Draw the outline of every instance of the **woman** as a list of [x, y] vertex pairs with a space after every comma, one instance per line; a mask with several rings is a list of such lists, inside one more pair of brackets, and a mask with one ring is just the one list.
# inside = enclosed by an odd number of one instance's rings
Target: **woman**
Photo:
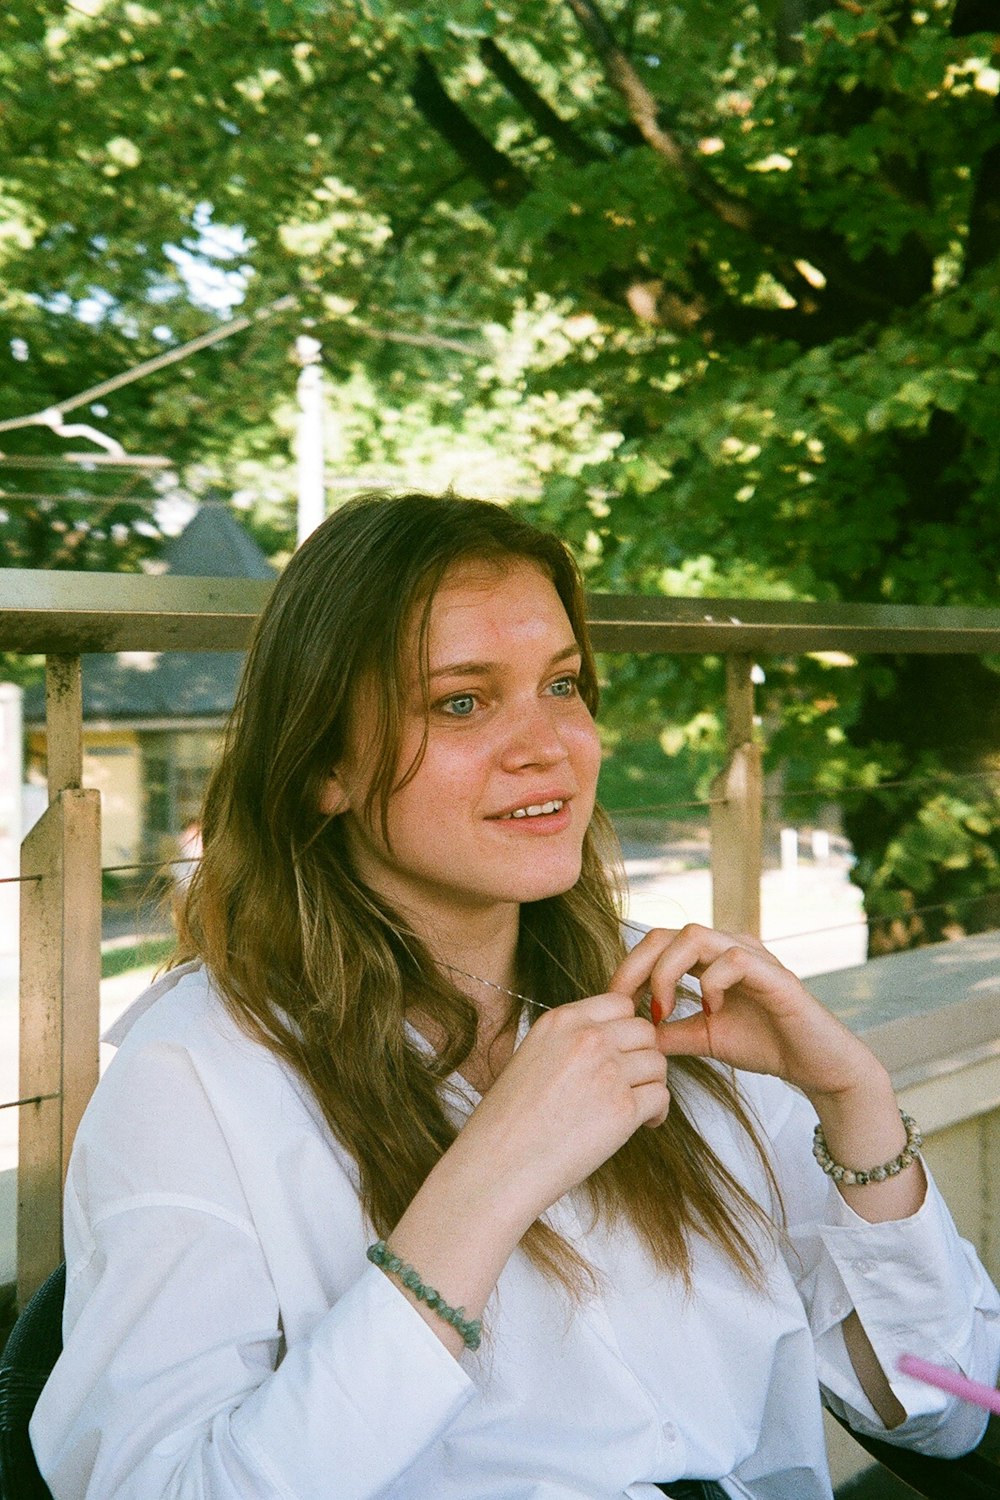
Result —
[[[794, 1500], [829, 1498], [819, 1394], [861, 1429], [944, 1455], [978, 1441], [979, 1414], [894, 1371], [905, 1349], [992, 1381], [997, 1374], [1000, 1302], [927, 1178], [883, 1067], [757, 943], [692, 927], [625, 938], [605, 869], [613, 851], [594, 800], [600, 753], [592, 719], [597, 693], [578, 576], [563, 545], [483, 502], [362, 496], [329, 519], [292, 559], [259, 623], [223, 754], [205, 801], [203, 858], [188, 899], [180, 963], [138, 1001], [111, 1036], [120, 1046], [78, 1133], [66, 1189], [67, 1342], [31, 1427], [41, 1466], [57, 1500], [559, 1500], [708, 1494]], [[889, 1168], [878, 1181], [851, 1181], [834, 1165]]]

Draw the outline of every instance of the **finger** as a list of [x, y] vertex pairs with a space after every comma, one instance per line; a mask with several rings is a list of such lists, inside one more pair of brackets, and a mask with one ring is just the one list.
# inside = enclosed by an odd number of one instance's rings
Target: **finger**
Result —
[[651, 1128], [655, 1128], [664, 1122], [668, 1115], [671, 1097], [669, 1089], [663, 1083], [649, 1083], [633, 1089], [633, 1098], [639, 1117], [640, 1123]]
[[805, 993], [800, 982], [792, 972], [764, 952], [760, 955], [734, 944], [703, 970], [700, 979], [703, 1007], [710, 1015], [718, 1012], [724, 1004], [727, 992], [741, 986], [743, 996], [752, 998], [764, 1008], [774, 1013], [781, 1013], [788, 1001]]
[[607, 1040], [621, 1052], [626, 1053], [645, 1050], [653, 1051], [657, 1050], [656, 1027], [652, 1022], [642, 1017], [632, 1015], [630, 1019], [608, 1023], [607, 1030]]
[[624, 1020], [635, 1019], [634, 1006], [630, 999], [621, 992], [608, 992], [570, 1002], [545, 1011], [539, 1021], [549, 1017], [552, 1023], [577, 1024], [582, 1021], [601, 1024]]
[[[655, 1011], [658, 1000], [660, 1016], [671, 1014], [676, 1003], [677, 987], [686, 973], [699, 979], [703, 1000], [707, 979], [709, 988], [709, 998], [705, 1008], [712, 1011], [721, 1003], [725, 989], [755, 974], [755, 987], [763, 991], [774, 987], [778, 975], [782, 975], [797, 983], [793, 975], [755, 939], [741, 935], [737, 936], [692, 924], [680, 932], [676, 941], [654, 966], [650, 981], [653, 998], [651, 1013]], [[721, 962], [729, 968], [717, 968]]]
[[752, 960], [745, 950], [731, 946], [704, 969], [700, 977], [703, 1010], [710, 1015], [715, 1013], [724, 1005], [726, 991], [745, 980]]
[[651, 1048], [643, 1052], [627, 1054], [622, 1061], [622, 1070], [627, 1081], [633, 1089], [651, 1083], [658, 1083], [665, 1086], [667, 1075], [667, 1057], [656, 1049]]
[[[730, 948], [752, 942], [692, 922], [678, 931], [658, 928], [646, 936], [619, 966], [611, 986], [634, 995], [643, 984], [648, 985], [664, 1013], [669, 1015], [674, 1008], [676, 987], [685, 974], [701, 975], [709, 964]], [[762, 956], [767, 951], [757, 946]]]
[[664, 1056], [713, 1056], [711, 1033], [708, 1017], [703, 1011], [690, 1016], [662, 1024], [657, 1031], [657, 1046]]
[[656, 962], [666, 948], [678, 935], [676, 929], [652, 929], [630, 951], [616, 970], [609, 983], [609, 990], [628, 995], [634, 999], [647, 983]]

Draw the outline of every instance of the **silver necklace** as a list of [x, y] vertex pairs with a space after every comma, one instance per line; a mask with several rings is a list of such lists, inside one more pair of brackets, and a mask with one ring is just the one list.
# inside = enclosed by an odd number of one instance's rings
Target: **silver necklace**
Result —
[[472, 973], [452, 964], [443, 963], [441, 966], [452, 972], [471, 979], [484, 986], [531, 1005], [550, 1010], [554, 1007], [506, 987], [495, 982]]

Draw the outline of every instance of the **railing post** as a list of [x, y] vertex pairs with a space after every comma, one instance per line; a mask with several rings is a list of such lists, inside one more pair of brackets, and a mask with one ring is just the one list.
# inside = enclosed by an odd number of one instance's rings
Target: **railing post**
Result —
[[726, 658], [726, 735], [728, 759], [725, 769], [715, 778], [711, 791], [712, 804], [710, 817], [713, 906], [713, 926], [725, 931], [760, 936], [760, 889], [762, 862], [763, 788], [761, 748], [753, 739], [754, 708], [753, 659], [746, 655], [734, 655]]
[[62, 1191], [71, 1146], [80, 1118], [98, 1079], [101, 910], [100, 841], [100, 794], [82, 787], [82, 701], [79, 657], [49, 656], [46, 665], [46, 706], [49, 806], [21, 846], [20, 1079], [21, 1114], [19, 1124], [17, 1258], [20, 1306], [62, 1258]]

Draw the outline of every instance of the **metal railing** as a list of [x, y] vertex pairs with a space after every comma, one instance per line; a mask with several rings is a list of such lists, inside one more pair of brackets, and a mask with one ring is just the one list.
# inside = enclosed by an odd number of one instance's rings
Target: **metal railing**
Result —
[[[23, 841], [21, 857], [20, 1058], [18, 1166], [18, 1299], [21, 1304], [61, 1258], [61, 1194], [73, 1136], [98, 1076], [101, 897], [100, 795], [82, 786], [83, 733], [80, 658], [83, 653], [130, 651], [211, 651], [243, 649], [273, 584], [243, 580], [0, 569], [0, 650], [45, 655], [49, 807]], [[724, 929], [759, 933], [763, 814], [762, 748], [755, 737], [753, 665], [758, 658], [816, 652], [974, 654], [1000, 652], [1000, 610], [800, 603], [591, 595], [587, 603], [595, 647], [601, 651], [724, 655], [727, 763], [714, 782], [709, 802], [714, 923]]]

